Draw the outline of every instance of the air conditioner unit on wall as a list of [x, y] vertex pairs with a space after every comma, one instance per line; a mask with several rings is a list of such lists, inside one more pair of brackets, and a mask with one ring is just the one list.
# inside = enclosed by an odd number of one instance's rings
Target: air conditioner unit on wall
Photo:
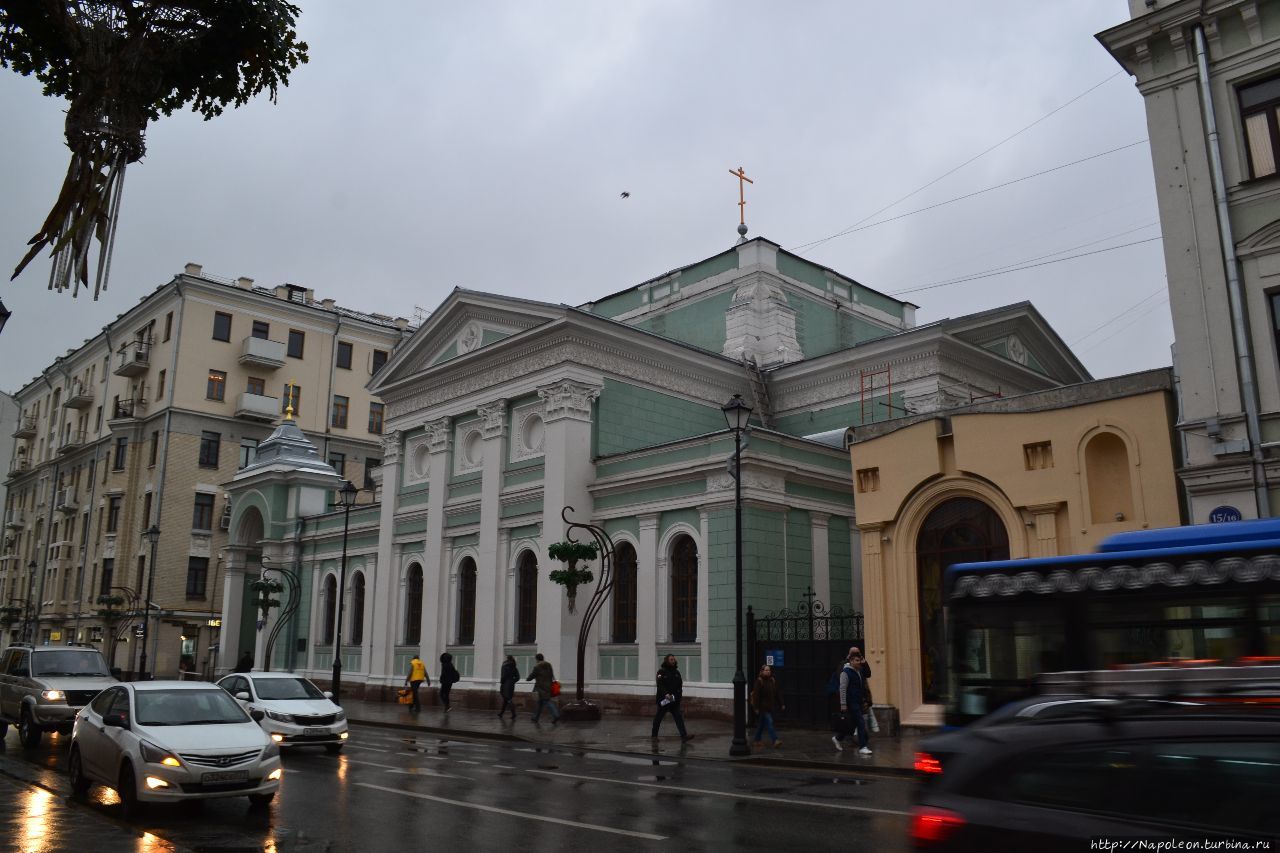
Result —
[[219, 528], [224, 531], [229, 530], [231, 519], [231, 506], [228, 504], [224, 509], [219, 522]]

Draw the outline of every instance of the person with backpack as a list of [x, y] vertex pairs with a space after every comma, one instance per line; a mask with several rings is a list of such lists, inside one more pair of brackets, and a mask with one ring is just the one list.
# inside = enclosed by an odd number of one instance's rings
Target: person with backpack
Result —
[[844, 751], [843, 741], [856, 734], [859, 755], [871, 755], [872, 751], [868, 746], [867, 726], [864, 714], [868, 694], [863, 673], [865, 663], [860, 649], [852, 646], [840, 671], [838, 692], [841, 716], [844, 722], [840, 733], [833, 735], [832, 741], [837, 751]]
[[549, 708], [552, 716], [552, 725], [558, 724], [560, 713], [557, 705], [552, 698], [552, 687], [555, 681], [554, 671], [551, 664], [547, 662], [541, 653], [536, 653], [535, 658], [535, 664], [526, 680], [534, 681], [534, 691], [537, 698], [537, 704], [532, 717], [533, 723], [538, 723], [544, 706]]
[[453, 663], [453, 658], [450, 653], [446, 652], [440, 656], [441, 672], [439, 679], [440, 687], [440, 699], [446, 713], [451, 710], [450, 695], [452, 686], [460, 680], [460, 674]]

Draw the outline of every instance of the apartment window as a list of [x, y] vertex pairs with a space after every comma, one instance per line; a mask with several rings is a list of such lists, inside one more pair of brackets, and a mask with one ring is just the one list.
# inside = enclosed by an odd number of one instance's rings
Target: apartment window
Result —
[[113, 584], [114, 562], [114, 558], [104, 558], [102, 561], [102, 568], [99, 591], [99, 596], [107, 596], [112, 594], [111, 590]]
[[161, 403], [165, 390], [167, 371], [165, 370], [160, 370], [158, 376], [156, 401]]
[[95, 431], [100, 432], [103, 424], [103, 406], [99, 405], [96, 411], [96, 420]]
[[145, 492], [143, 500], [143, 525], [149, 527], [151, 522], [152, 508], [152, 498], [153, 496], [151, 492]]
[[212, 339], [226, 342], [230, 341], [232, 316], [230, 314], [222, 312], [216, 312], [214, 319]]
[[253, 463], [256, 459], [259, 442], [257, 439], [247, 438], [242, 438], [240, 444], [239, 468], [242, 469]]
[[125, 468], [128, 443], [128, 436], [120, 436], [116, 439], [113, 457], [113, 470], [119, 471]]
[[155, 467], [158, 457], [159, 438], [160, 436], [159, 431], [153, 431], [150, 438], [149, 455], [149, 467]]
[[334, 394], [332, 408], [331, 425], [336, 428], [346, 428], [348, 420], [349, 397]]
[[163, 341], [167, 342], [171, 339], [173, 320], [173, 312], [171, 311], [166, 314], [163, 337]]
[[120, 512], [122, 500], [121, 496], [115, 495], [108, 498], [107, 508], [106, 529], [106, 533], [118, 533], [120, 517]]
[[1273, 328], [1273, 336], [1276, 343], [1277, 350], [1277, 354], [1280, 355], [1280, 290], [1272, 293], [1268, 294], [1268, 299], [1271, 309]]
[[375, 489], [375, 484], [372, 476], [373, 472], [379, 468], [381, 464], [381, 459], [366, 458], [365, 462], [364, 473], [364, 482], [363, 489], [371, 491]]
[[353, 353], [353, 345], [348, 342], [340, 342], [337, 343], [336, 364], [337, 368], [349, 369], [351, 368]]
[[289, 357], [301, 359], [303, 357], [305, 336], [304, 332], [291, 329], [288, 336], [287, 353]]
[[196, 598], [201, 599], [205, 598], [208, 574], [209, 557], [189, 557], [186, 593], [186, 598]]
[[384, 366], [388, 359], [389, 355], [387, 351], [375, 349], [373, 350], [372, 367], [372, 372], [376, 373]]
[[286, 409], [291, 405], [295, 414], [299, 413], [300, 407], [301, 387], [295, 384], [287, 383], [284, 387], [281, 399], [282, 403], [281, 413], [285, 413]]
[[368, 432], [374, 434], [382, 434], [383, 430], [384, 404], [371, 401], [368, 419]]
[[219, 463], [220, 443], [220, 433], [208, 431], [202, 431], [199, 455], [199, 463], [200, 467], [217, 468]]
[[214, 495], [207, 493], [196, 493], [193, 511], [192, 528], [196, 530], [202, 530], [206, 531], [212, 529], [214, 502]]
[[209, 370], [208, 375], [206, 397], [211, 400], [222, 401], [225, 399], [225, 393], [226, 379], [227, 375], [225, 371]]
[[246, 392], [250, 394], [265, 396], [265, 379], [250, 377], [247, 380]]
[[252, 329], [251, 333], [252, 337], [260, 339], [269, 339], [269, 323], [255, 320], [252, 324]]
[[330, 452], [328, 459], [329, 465], [336, 471], [339, 476], [345, 476], [345, 453]]
[[1277, 153], [1280, 149], [1280, 123], [1277, 118], [1280, 111], [1280, 76], [1240, 88], [1238, 94], [1241, 115], [1248, 149], [1251, 178], [1261, 178], [1275, 174], [1277, 170]]

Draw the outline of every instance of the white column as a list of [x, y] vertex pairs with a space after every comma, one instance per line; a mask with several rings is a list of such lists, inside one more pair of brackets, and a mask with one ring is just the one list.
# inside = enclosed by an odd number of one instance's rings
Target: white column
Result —
[[447, 494], [448, 472], [448, 455], [451, 445], [451, 429], [449, 419], [445, 418], [425, 424], [428, 438], [429, 463], [428, 480], [428, 518], [423, 555], [424, 599], [422, 610], [421, 636], [422, 658], [431, 666], [444, 650], [452, 604], [449, 595], [449, 569], [443, 536], [444, 524], [444, 505]]
[[701, 682], [710, 682], [711, 633], [709, 629], [709, 570], [710, 566], [709, 555], [709, 511], [704, 508], [699, 511], [700, 528], [699, 537], [697, 577], [698, 589], [697, 618], [697, 641], [700, 647], [701, 663]]
[[399, 599], [401, 595], [399, 550], [394, 544], [394, 517], [398, 507], [402, 437], [397, 431], [383, 436], [383, 460], [377, 476], [383, 485], [379, 516], [378, 546], [374, 572], [366, 573], [366, 585], [372, 583], [372, 607], [366, 621], [367, 651], [368, 661], [366, 668], [370, 682], [393, 683], [398, 675], [394, 670], [394, 650], [400, 626], [399, 611]]
[[639, 515], [639, 544], [637, 556], [637, 593], [636, 638], [639, 663], [638, 674], [642, 680], [646, 678], [649, 670], [656, 670], [657, 651], [656, 646], [659, 633], [658, 580], [657, 537], [659, 514]]
[[[565, 538], [567, 527], [560, 516], [566, 506], [574, 507], [570, 519], [587, 522], [592, 520], [593, 504], [588, 487], [595, 474], [590, 452], [592, 403], [599, 395], [600, 387], [565, 379], [537, 390], [544, 403], [544, 480], [541, 554], [545, 554], [549, 545]], [[548, 580], [546, 572], [539, 572], [537, 631], [538, 649], [548, 658], [566, 684], [576, 681], [577, 635], [586, 600], [580, 595], [576, 614], [568, 615], [566, 590]]]
[[513, 612], [514, 595], [512, 591], [513, 569], [513, 559], [510, 550], [510, 529], [503, 528], [498, 530], [497, 553], [495, 564], [495, 599], [493, 608], [494, 618], [499, 621], [495, 628], [497, 646], [495, 658], [495, 667], [500, 667], [505, 645], [511, 641], [514, 623]]
[[829, 608], [833, 606], [831, 596], [829, 546], [828, 532], [830, 514], [810, 512], [811, 528], [811, 554], [812, 568], [811, 572], [813, 588], [817, 599]]
[[239, 646], [240, 627], [243, 616], [242, 595], [245, 574], [244, 565], [238, 562], [238, 556], [233, 556], [234, 552], [229, 552], [224, 580], [222, 622], [222, 627], [219, 637], [220, 646], [217, 674], [220, 675], [231, 670], [235, 665], [241, 653]]
[[505, 597], [506, 605], [504, 609], [504, 644], [515, 644], [515, 608], [517, 597], [515, 586], [515, 569], [513, 555], [507, 553], [504, 575]]
[[499, 577], [501, 570], [498, 543], [500, 516], [500, 495], [502, 484], [502, 464], [505, 447], [507, 404], [501, 399], [476, 408], [482, 420], [483, 439], [480, 520], [477, 567], [473, 677], [480, 682], [496, 680], [499, 649], [501, 645], [502, 611], [496, 608], [501, 602]]

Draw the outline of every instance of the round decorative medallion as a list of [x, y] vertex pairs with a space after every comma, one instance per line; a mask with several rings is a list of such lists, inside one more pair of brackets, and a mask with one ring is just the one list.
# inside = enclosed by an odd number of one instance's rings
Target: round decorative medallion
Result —
[[464, 441], [464, 457], [468, 465], [476, 466], [480, 464], [482, 459], [483, 441], [481, 433], [477, 430], [468, 433]]
[[460, 336], [458, 345], [460, 353], [467, 353], [477, 348], [480, 344], [482, 337], [481, 330], [477, 323], [472, 322], [467, 325]]
[[1024, 345], [1016, 335], [1010, 335], [1007, 340], [1007, 351], [1010, 359], [1020, 364], [1026, 365], [1028, 362], [1028, 353]]
[[420, 478], [426, 478], [430, 469], [430, 454], [428, 445], [424, 443], [419, 445], [413, 453], [412, 466], [414, 474]]
[[521, 443], [524, 450], [528, 452], [537, 452], [542, 450], [545, 430], [542, 418], [536, 414], [532, 414], [524, 420], [522, 426]]

